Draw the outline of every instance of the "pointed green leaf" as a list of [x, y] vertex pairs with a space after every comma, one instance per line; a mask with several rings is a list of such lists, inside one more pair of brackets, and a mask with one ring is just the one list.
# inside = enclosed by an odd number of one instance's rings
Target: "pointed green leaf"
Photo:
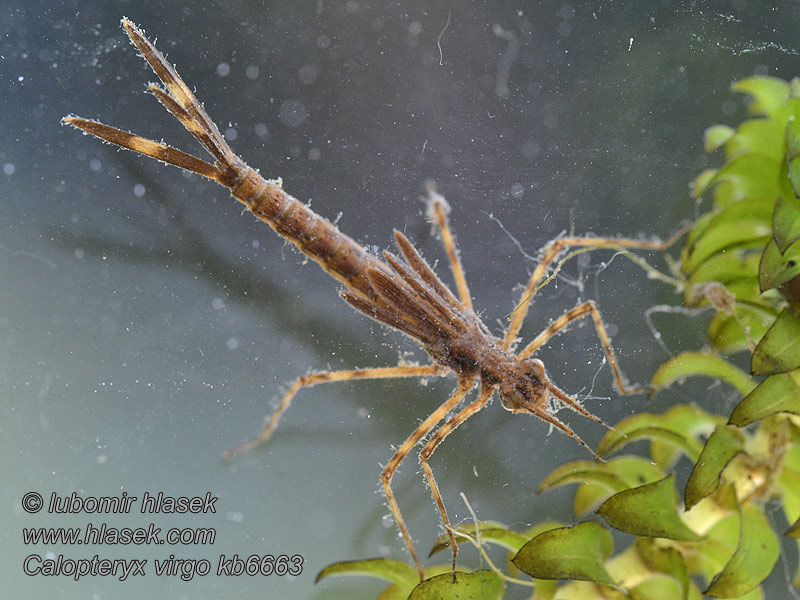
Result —
[[685, 502], [687, 511], [702, 499], [713, 493], [719, 485], [721, 473], [733, 457], [742, 450], [742, 439], [740, 433], [726, 426], [720, 425], [715, 430], [707, 441], [698, 460], [688, 480], [685, 492]]
[[526, 542], [540, 534], [553, 529], [565, 527], [563, 523], [556, 521], [545, 521], [534, 525], [522, 533], [526, 538]]
[[407, 600], [410, 591], [406, 588], [397, 584], [393, 584], [388, 586], [377, 596], [376, 600]]
[[407, 600], [500, 600], [504, 594], [505, 586], [504, 582], [496, 573], [486, 570], [482, 570], [469, 573], [457, 572], [457, 582], [453, 582], [452, 574], [448, 572], [425, 580], [418, 584], [409, 596]]
[[611, 494], [639, 485], [662, 478], [664, 474], [657, 466], [638, 456], [621, 456], [605, 462], [598, 462], [586, 460], [573, 461], [557, 468], [544, 479], [537, 490], [537, 494], [556, 487], [574, 483], [580, 484], [575, 496], [574, 511], [576, 516], [580, 517], [595, 509]]
[[[710, 581], [715, 575], [721, 571], [730, 559], [735, 550], [739, 528], [738, 514], [732, 514], [717, 523], [709, 532], [707, 538], [701, 542], [683, 543], [680, 547], [686, 549], [686, 556], [687, 568], [693, 573], [700, 574], [706, 581]], [[731, 532], [733, 537], [730, 543], [713, 536], [721, 534], [728, 536]]]
[[792, 190], [796, 197], [800, 197], [800, 159], [796, 158], [795, 159], [788, 161], [788, 175]]
[[664, 575], [656, 574], [649, 577], [628, 591], [628, 597], [631, 600], [679, 600], [686, 598], [679, 586], [678, 582], [672, 578]]
[[779, 542], [761, 508], [753, 502], [748, 502], [741, 507], [741, 524], [739, 542], [737, 549], [725, 568], [714, 579], [705, 593], [713, 597], [729, 598], [739, 596], [753, 590], [770, 574], [779, 556]]
[[[719, 169], [713, 183], [727, 183], [731, 185], [730, 196], [725, 200], [726, 204], [735, 201], [747, 199], [749, 203], [753, 199], [774, 201], [781, 192], [780, 178], [782, 167], [781, 161], [774, 156], [758, 153], [752, 153], [734, 158]], [[715, 197], [716, 202], [720, 199]]]
[[[791, 119], [787, 122], [786, 131], [786, 157], [788, 168], [788, 176], [796, 199], [800, 197], [800, 125], [795, 119]], [[789, 244], [781, 244], [779, 240], [779, 245], [783, 250]]]
[[701, 575], [707, 582], [722, 570], [733, 554], [738, 543], [740, 521], [738, 506], [733, 483], [723, 483], [712, 495], [700, 501], [690, 510], [685, 513], [684, 519], [696, 531], [705, 536], [703, 540], [696, 542], [679, 542], [674, 544], [683, 554], [690, 573]]
[[775, 322], [766, 333], [757, 346], [753, 353], [751, 364], [751, 372], [756, 375], [768, 375], [787, 372], [800, 367], [800, 319], [800, 315], [790, 308], [786, 308], [779, 315]]
[[753, 101], [747, 109], [752, 114], [763, 116], [771, 116], [784, 107], [789, 97], [790, 89], [789, 83], [781, 79], [772, 77], [749, 77], [733, 83], [731, 87], [732, 91], [747, 93], [753, 97]]
[[717, 173], [717, 169], [707, 169], [695, 178], [691, 185], [692, 196], [695, 198], [700, 198], [705, 192], [714, 180]]
[[799, 432], [794, 427], [792, 433], [792, 438], [794, 442], [785, 453], [783, 463], [783, 467], [778, 476], [778, 483], [780, 487], [780, 495], [782, 503], [782, 507], [786, 520], [791, 523], [800, 518], [800, 446], [794, 436]]
[[577, 460], [564, 464], [557, 468], [545, 478], [537, 489], [537, 493], [542, 493], [550, 489], [573, 483], [584, 483], [589, 482], [603, 486], [611, 491], [621, 491], [628, 487], [618, 476], [608, 472], [606, 466], [602, 463], [586, 460]]
[[[620, 478], [624, 483], [623, 489], [628, 489], [644, 483], [655, 481], [664, 477], [664, 473], [659, 467], [648, 460], [637, 456], [623, 455], [608, 461], [605, 465], [608, 472]], [[582, 518], [595, 510], [609, 497], [614, 493], [621, 490], [614, 490], [587, 482], [579, 485], [576, 491], [574, 499], [574, 513], [577, 518]]]
[[[477, 529], [474, 523], [470, 523], [459, 526], [454, 529], [458, 532], [462, 532], [474, 539], [476, 538], [476, 528], [479, 532], [479, 536], [482, 542], [489, 542], [503, 547], [516, 553], [530, 538], [514, 531], [501, 524], [490, 522], [481, 522]], [[449, 536], [442, 534], [436, 541], [429, 555], [430, 556], [450, 546]], [[468, 540], [465, 538], [456, 534], [456, 540], [458, 544]]]
[[333, 575], [352, 575], [371, 576], [387, 580], [397, 584], [408, 586], [409, 590], [419, 582], [419, 576], [415, 568], [398, 560], [381, 558], [361, 560], [344, 561], [331, 564], [321, 570], [315, 579], [315, 583], [326, 577]]
[[609, 524], [618, 529], [636, 535], [652, 537], [664, 537], [677, 540], [696, 541], [702, 539], [682, 521], [678, 512], [678, 496], [674, 486], [674, 473], [664, 479], [618, 493], [608, 499], [597, 511]]
[[701, 446], [696, 440], [687, 437], [681, 433], [656, 425], [647, 425], [651, 422], [658, 423], [660, 419], [658, 415], [642, 414], [626, 419], [615, 426], [614, 430], [609, 431], [604, 437], [597, 449], [598, 456], [607, 456], [629, 443], [642, 439], [657, 440], [671, 444], [676, 447], [682, 449], [693, 462], [699, 457]]
[[721, 353], [730, 353], [741, 350], [750, 350], [750, 341], [759, 341], [777, 316], [777, 311], [773, 311], [771, 307], [759, 306], [755, 304], [737, 304], [735, 315], [726, 315], [718, 312], [712, 319], [708, 328], [708, 337], [714, 351]]
[[[734, 251], [714, 255], [698, 266], [692, 273], [687, 283], [683, 301], [688, 305], [696, 306], [701, 305], [706, 298], [706, 288], [709, 283], [719, 283], [723, 285], [738, 298], [742, 300], [742, 279], [751, 287], [757, 278], [758, 267], [760, 256], [752, 252], [738, 252]], [[754, 290], [746, 296], [755, 296], [759, 291], [756, 284]]]
[[[559, 586], [559, 582], [555, 580], [534, 579], [534, 593], [531, 600], [553, 600], [556, 592]], [[534, 525], [523, 533], [528, 541], [540, 534], [551, 530], [564, 527], [563, 523], [553, 521], [549, 521]], [[509, 560], [513, 557], [509, 557], [508, 567], [511, 575], [515, 576], [519, 574], [519, 570]]]
[[782, 254], [773, 238], [766, 246], [761, 257], [759, 268], [759, 285], [762, 292], [785, 284], [800, 275], [800, 243], [795, 243]]
[[[773, 236], [779, 250], [783, 253], [793, 244], [800, 239], [800, 200], [795, 197], [779, 197], [775, 205], [772, 222], [773, 228]], [[800, 185], [800, 157], [790, 163], [790, 167], [794, 166], [796, 172], [797, 184]], [[784, 260], [789, 260], [785, 256]], [[800, 253], [799, 249], [796, 253]]]
[[735, 134], [735, 130], [729, 126], [721, 125], [715, 125], [706, 129], [704, 133], [704, 151], [708, 153], [712, 152], [721, 146], [731, 138]]
[[796, 158], [800, 157], [800, 126], [794, 119], [790, 119], [786, 124], [786, 157], [787, 161], [791, 161]]
[[785, 122], [772, 119], [750, 119], [738, 126], [734, 136], [725, 144], [725, 155], [728, 160], [744, 154], [763, 154], [780, 161], [784, 160], [783, 152], [784, 148], [781, 140], [784, 136]]
[[[671, 408], [663, 414], [662, 421], [664, 427], [674, 431], [681, 432], [695, 440], [699, 444], [700, 436], [707, 437], [718, 424], [724, 423], [723, 417], [709, 413], [694, 405], [680, 404]], [[656, 439], [651, 442], [650, 449], [650, 455], [653, 461], [666, 473], [679, 458], [679, 450], [673, 445]], [[661, 479], [663, 475], [652, 480]], [[640, 480], [639, 484], [646, 483]]]
[[729, 423], [738, 427], [743, 427], [753, 422], [779, 412], [786, 412], [800, 415], [800, 387], [791, 374], [779, 374], [771, 376], [766, 379], [737, 405], [731, 415]]
[[[689, 573], [683, 557], [680, 552], [672, 548], [659, 546], [653, 539], [638, 538], [634, 543], [635, 549], [648, 570], [654, 573], [661, 573], [669, 577], [677, 587], [678, 595], [674, 596], [683, 600], [688, 598], [690, 587]], [[643, 597], [662, 598], [670, 597], [665, 595], [657, 596], [650, 595]]]
[[[697, 533], [707, 537], [700, 544], [705, 543], [709, 536], [720, 539], [720, 535], [713, 533], [717, 524], [732, 516], [736, 518], [733, 536], [730, 540], [730, 551], [725, 561], [730, 557], [737, 542], [738, 532], [738, 506], [733, 483], [727, 482], [721, 484], [712, 494], [701, 500], [683, 514], [683, 520]], [[723, 540], [728, 539], [722, 536]]]
[[[741, 248], [763, 248], [772, 236], [772, 227], [769, 221], [759, 218], [752, 210], [754, 202], [749, 196], [746, 200], [731, 203], [714, 216], [713, 220], [691, 246], [682, 266], [685, 272], [691, 273], [705, 261], [719, 253], [732, 251]], [[768, 201], [771, 207], [774, 202], [774, 196]]]
[[613, 551], [613, 542], [611, 534], [601, 525], [593, 520], [577, 524], [573, 527], [559, 528], [542, 533], [528, 542], [512, 560], [517, 568], [537, 579], [572, 579], [588, 581], [609, 585], [614, 585], [603, 564]]
[[738, 596], [731, 600], [764, 600], [764, 592], [761, 586], [755, 588], [749, 592], [745, 594]]
[[574, 513], [576, 518], [580, 518], [594, 511], [613, 493], [663, 478], [664, 472], [656, 465], [642, 457], [626, 455], [622, 455], [603, 463], [605, 471], [618, 477], [624, 484], [622, 488], [617, 490], [612, 490], [607, 487], [594, 484], [588, 482], [580, 484], [575, 494], [574, 501]]
[[756, 386], [748, 375], [722, 358], [712, 354], [700, 352], [685, 352], [674, 357], [659, 367], [651, 380], [650, 385], [658, 391], [667, 387], [676, 381], [690, 376], [703, 375], [724, 380], [732, 385], [743, 394], [747, 394]]

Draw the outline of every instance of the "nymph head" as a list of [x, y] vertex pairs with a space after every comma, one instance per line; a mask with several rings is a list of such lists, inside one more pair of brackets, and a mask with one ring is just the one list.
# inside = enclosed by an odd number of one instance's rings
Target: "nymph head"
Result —
[[550, 386], [543, 363], [537, 359], [522, 359], [515, 363], [513, 371], [503, 378], [499, 386], [499, 393], [503, 407], [512, 412], [528, 413], [545, 410], [548, 406], [550, 394]]

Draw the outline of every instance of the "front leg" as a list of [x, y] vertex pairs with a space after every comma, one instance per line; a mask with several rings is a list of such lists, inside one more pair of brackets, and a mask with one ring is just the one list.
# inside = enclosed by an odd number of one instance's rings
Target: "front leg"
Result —
[[400, 464], [418, 442], [426, 435], [452, 410], [459, 404], [474, 385], [474, 378], [461, 378], [454, 394], [433, 413], [410, 435], [396, 452], [381, 474], [381, 478], [389, 507], [397, 523], [406, 544], [413, 559], [421, 580], [424, 580], [424, 570], [413, 543], [409, 532], [403, 518], [391, 487], [391, 481]]
[[449, 539], [452, 550], [452, 573], [454, 584], [456, 580], [456, 563], [458, 552], [458, 548], [439, 488], [429, 464], [429, 460], [436, 449], [454, 430], [470, 417], [484, 408], [496, 388], [482, 385], [478, 398], [444, 424], [425, 445], [419, 456], [426, 476], [430, 484], [432, 493], [440, 513], [443, 524]]

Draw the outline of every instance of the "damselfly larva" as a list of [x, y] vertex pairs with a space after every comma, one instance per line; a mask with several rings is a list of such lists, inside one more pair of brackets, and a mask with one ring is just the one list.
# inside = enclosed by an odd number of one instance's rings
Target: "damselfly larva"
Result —
[[[552, 406], [559, 403], [597, 422], [603, 422], [548, 379], [543, 363], [531, 355], [572, 321], [590, 314], [621, 394], [635, 394], [646, 390], [625, 383], [600, 314], [592, 301], [584, 302], [559, 317], [518, 353], [512, 350], [523, 323], [533, 293], [548, 274], [548, 269], [564, 249], [571, 246], [664, 249], [672, 242], [587, 237], [561, 238], [549, 244], [532, 274], [508, 328], [501, 337], [493, 335], [472, 308], [471, 297], [449, 225], [446, 201], [431, 188], [428, 193], [432, 215], [440, 230], [459, 295], [453, 294], [401, 232], [393, 234], [401, 256], [385, 251], [381, 260], [282, 189], [281, 180], [267, 180], [233, 153], [213, 121], [171, 65], [131, 20], [121, 19], [125, 31], [165, 86], [150, 84], [150, 91], [214, 158], [213, 164], [161, 143], [93, 121], [74, 116], [64, 117], [63, 122], [107, 141], [214, 180], [229, 189], [233, 197], [316, 262], [344, 286], [339, 295], [354, 308], [385, 325], [400, 330], [418, 342], [431, 358], [431, 364], [315, 373], [301, 377], [294, 382], [259, 435], [227, 452], [230, 457], [267, 441], [297, 392], [303, 387], [343, 380], [455, 375], [458, 381], [455, 392], [423, 421], [399, 447], [381, 473], [386, 499], [422, 579], [424, 570], [390, 485], [401, 462], [422, 439], [432, 433], [418, 454], [450, 541], [454, 577], [457, 551], [448, 516], [428, 461], [436, 449], [453, 430], [487, 405], [496, 390], [506, 410], [534, 415], [588, 447], [575, 432], [553, 414]], [[480, 392], [472, 402], [456, 410], [474, 386], [480, 382]]]

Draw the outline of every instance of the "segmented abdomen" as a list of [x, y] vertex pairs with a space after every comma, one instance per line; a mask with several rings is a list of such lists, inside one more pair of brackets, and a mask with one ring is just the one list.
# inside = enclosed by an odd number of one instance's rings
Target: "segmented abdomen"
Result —
[[230, 188], [234, 197], [245, 205], [252, 213], [272, 227], [276, 232], [296, 245], [301, 251], [321, 265], [325, 270], [352, 290], [360, 293], [369, 298], [374, 298], [374, 293], [366, 277], [367, 268], [374, 268], [388, 272], [388, 267], [381, 261], [367, 252], [361, 245], [343, 233], [333, 224], [284, 191], [278, 181], [265, 179], [252, 168], [244, 167], [245, 174], [238, 183]]

